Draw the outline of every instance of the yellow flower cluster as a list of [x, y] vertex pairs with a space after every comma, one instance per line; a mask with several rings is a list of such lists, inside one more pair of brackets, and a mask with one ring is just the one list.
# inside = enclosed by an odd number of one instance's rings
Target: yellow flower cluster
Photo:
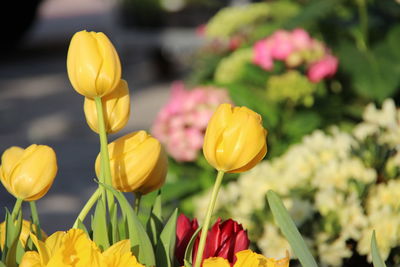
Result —
[[130, 252], [130, 240], [124, 240], [116, 243], [102, 253], [93, 241], [91, 241], [83, 231], [79, 229], [72, 229], [67, 232], [57, 232], [53, 234], [44, 242], [40, 241], [33, 235], [30, 236], [38, 251], [30, 251], [25, 253], [20, 263], [20, 267], [68, 267], [72, 266], [79, 267], [145, 267], [138, 263], [135, 256]]

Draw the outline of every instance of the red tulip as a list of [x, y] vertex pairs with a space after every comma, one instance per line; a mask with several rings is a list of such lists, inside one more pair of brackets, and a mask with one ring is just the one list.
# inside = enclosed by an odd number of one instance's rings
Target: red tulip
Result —
[[193, 219], [192, 221], [183, 214], [182, 214], [178, 217], [177, 221], [176, 234], [176, 241], [175, 256], [180, 265], [184, 265], [184, 256], [186, 248], [192, 236], [199, 226], [198, 225], [197, 219]]
[[[247, 235], [247, 231], [244, 230], [241, 224], [239, 224], [231, 219], [229, 219], [221, 223], [220, 217], [208, 233], [206, 241], [205, 249], [203, 255], [203, 260], [212, 257], [222, 257], [226, 259], [230, 262], [231, 266], [236, 262], [236, 258], [235, 254], [240, 251], [248, 249], [249, 245], [249, 240]], [[199, 236], [194, 244], [193, 257], [193, 265], [195, 264], [195, 260], [199, 243]]]

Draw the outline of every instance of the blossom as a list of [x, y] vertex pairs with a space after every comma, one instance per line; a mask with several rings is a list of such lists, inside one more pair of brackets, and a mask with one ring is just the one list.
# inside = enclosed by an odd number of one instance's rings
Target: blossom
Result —
[[[31, 233], [31, 227], [37, 230], [37, 226], [32, 224], [30, 221], [24, 220], [23, 219], [22, 224], [21, 232], [19, 238], [19, 239], [23, 247], [25, 247], [27, 241]], [[0, 251], [3, 250], [5, 244], [6, 232], [6, 224], [7, 223], [3, 222], [0, 225]], [[47, 237], [46, 233], [42, 230], [41, 229], [41, 234], [43, 239], [46, 239]]]
[[[255, 253], [250, 250], [244, 250], [236, 253], [237, 261], [232, 267], [289, 267], [289, 259], [288, 254], [285, 258], [278, 260], [271, 258], [267, 258], [260, 254]], [[220, 257], [213, 257], [205, 260], [202, 266], [205, 267], [231, 267], [228, 261]]]
[[136, 257], [130, 252], [130, 240], [123, 240], [116, 243], [102, 253], [93, 241], [91, 241], [83, 231], [79, 229], [72, 229], [67, 232], [57, 232], [53, 234], [44, 242], [40, 241], [32, 234], [31, 238], [38, 251], [29, 251], [24, 254], [21, 260], [20, 267], [65, 267], [69, 266], [84, 267], [145, 267], [136, 261]]
[[176, 237], [175, 256], [180, 265], [184, 264], [184, 261], [183, 261], [186, 248], [191, 238], [199, 226], [196, 218], [192, 220], [188, 219], [184, 214], [180, 214], [177, 220], [176, 231]]
[[230, 101], [226, 90], [212, 87], [198, 87], [191, 90], [186, 90], [182, 82], [176, 82], [172, 85], [171, 96], [167, 104], [159, 112], [151, 130], [154, 136], [160, 140], [166, 147], [167, 152], [176, 160], [181, 162], [188, 161], [194, 161], [198, 156], [198, 154], [202, 147], [204, 138], [204, 133], [209, 120], [219, 104]]
[[338, 60], [337, 58], [329, 54], [325, 56], [325, 57], [318, 61], [311, 64], [307, 72], [307, 75], [310, 81], [317, 83], [321, 81], [322, 79], [327, 78], [332, 76], [336, 73], [338, 66]]

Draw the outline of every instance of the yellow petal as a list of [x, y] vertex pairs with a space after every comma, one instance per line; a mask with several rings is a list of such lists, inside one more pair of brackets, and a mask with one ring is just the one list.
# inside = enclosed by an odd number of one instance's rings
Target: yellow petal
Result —
[[50, 255], [54, 255], [57, 250], [61, 247], [62, 243], [62, 241], [66, 233], [63, 231], [58, 231], [54, 233], [46, 239], [45, 244], [50, 254]]
[[205, 267], [230, 267], [230, 266], [229, 262], [225, 259], [220, 257], [211, 257], [213, 258], [209, 258], [205, 260], [204, 259], [202, 266]]
[[46, 246], [45, 243], [37, 239], [37, 238], [35, 235], [31, 234], [30, 237], [36, 248], [37, 248], [40, 259], [40, 263], [44, 266], [48, 263], [51, 256], [50, 252]]
[[0, 168], [0, 179], [4, 186], [10, 193], [14, 195], [13, 191], [12, 193], [10, 182], [11, 174], [13, 170], [22, 157], [23, 153], [24, 153], [24, 149], [19, 147], [13, 146], [5, 151], [2, 156], [1, 160], [2, 160]]
[[27, 253], [26, 251], [21, 260], [19, 267], [44, 267], [47, 265], [42, 264], [39, 254], [35, 251], [28, 251]]

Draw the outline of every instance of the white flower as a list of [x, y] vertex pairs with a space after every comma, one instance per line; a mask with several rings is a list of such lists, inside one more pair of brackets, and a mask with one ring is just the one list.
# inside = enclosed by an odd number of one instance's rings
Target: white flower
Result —
[[278, 258], [285, 258], [287, 250], [293, 259], [295, 253], [292, 253], [291, 248], [289, 244], [285, 238], [281, 235], [278, 228], [272, 223], [266, 223], [264, 226], [264, 232], [260, 239], [258, 240], [257, 245], [261, 250], [263, 255], [268, 255], [268, 257]]
[[326, 265], [335, 267], [336, 266], [341, 266], [343, 259], [351, 256], [352, 254], [351, 250], [347, 247], [346, 242], [346, 238], [340, 237], [330, 242], [330, 236], [324, 233], [320, 233], [317, 237], [317, 242], [318, 254], [321, 261], [323, 263]]

